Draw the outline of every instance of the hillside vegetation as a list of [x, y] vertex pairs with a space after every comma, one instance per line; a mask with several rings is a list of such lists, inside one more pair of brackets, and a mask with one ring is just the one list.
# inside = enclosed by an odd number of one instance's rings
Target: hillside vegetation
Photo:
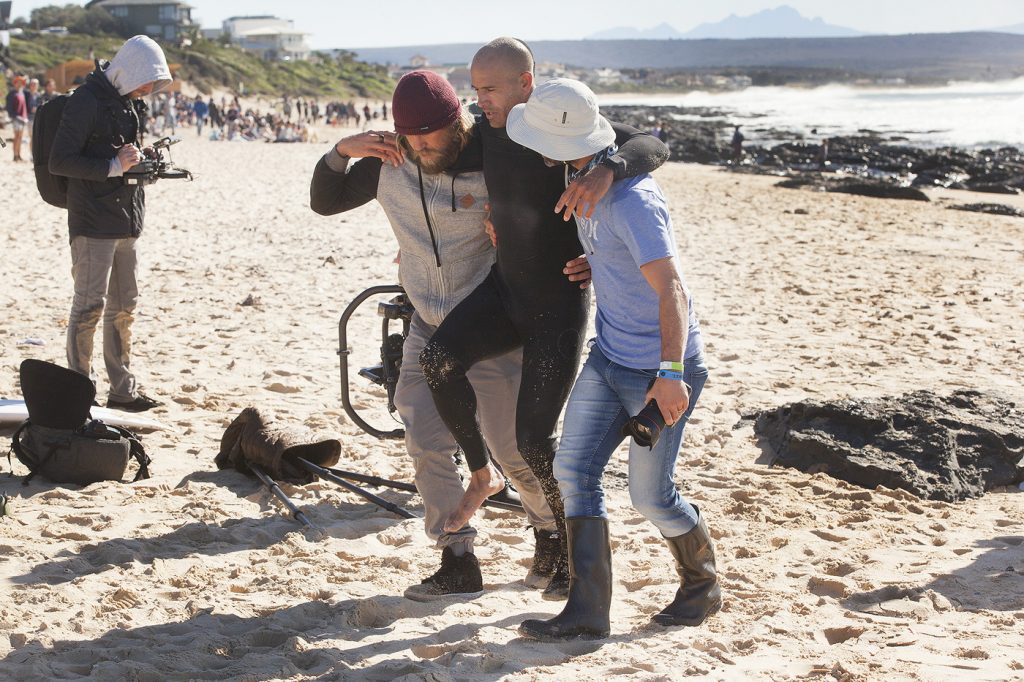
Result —
[[[236, 48], [205, 40], [199, 40], [185, 49], [162, 44], [169, 63], [181, 65], [176, 77], [191, 84], [202, 92], [208, 93], [217, 88], [237, 92], [242, 86], [246, 95], [280, 95], [334, 97], [390, 97], [394, 84], [384, 67], [356, 61], [351, 53], [344, 53], [336, 59], [319, 55], [312, 61], [269, 62]], [[110, 59], [123, 42], [123, 38], [107, 35], [52, 35], [26, 30], [24, 35], [12, 37], [8, 65], [15, 71], [39, 77], [50, 68], [71, 59], [88, 59], [91, 51], [97, 58]]]

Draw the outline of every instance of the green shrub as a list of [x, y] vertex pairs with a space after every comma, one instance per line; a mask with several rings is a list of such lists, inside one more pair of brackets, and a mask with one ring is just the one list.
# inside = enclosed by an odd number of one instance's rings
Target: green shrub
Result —
[[[162, 43], [168, 62], [181, 64], [177, 76], [193, 85], [202, 92], [208, 93], [217, 87], [236, 92], [241, 82], [246, 95], [278, 96], [282, 95], [348, 98], [354, 96], [387, 98], [395, 85], [384, 67], [355, 61], [349, 53], [342, 53], [336, 60], [319, 53], [310, 61], [270, 62], [234, 47], [207, 40], [198, 40], [186, 48]], [[10, 62], [14, 70], [41, 77], [47, 69], [71, 59], [88, 59], [91, 51], [97, 58], [111, 59], [123, 42], [123, 37], [108, 33], [53, 35], [27, 30], [23, 36], [12, 36]]]

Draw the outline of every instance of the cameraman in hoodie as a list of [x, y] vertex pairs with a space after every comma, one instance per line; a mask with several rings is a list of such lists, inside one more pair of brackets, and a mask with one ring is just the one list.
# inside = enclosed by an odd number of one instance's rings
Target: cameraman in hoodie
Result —
[[108, 407], [134, 412], [146, 411], [162, 404], [140, 392], [130, 365], [131, 328], [139, 295], [137, 283], [137, 240], [142, 231], [145, 211], [145, 194], [141, 184], [127, 184], [122, 176], [141, 162], [148, 150], [141, 149], [142, 127], [134, 101], [166, 88], [172, 81], [164, 54], [158, 44], [144, 35], [128, 39], [108, 65], [97, 61], [97, 68], [67, 101], [53, 143], [49, 164], [50, 173], [68, 177], [67, 205], [74, 286], [74, 296], [68, 324], [67, 347], [68, 366], [96, 381], [91, 366], [95, 328], [103, 316], [103, 354], [109, 380]]

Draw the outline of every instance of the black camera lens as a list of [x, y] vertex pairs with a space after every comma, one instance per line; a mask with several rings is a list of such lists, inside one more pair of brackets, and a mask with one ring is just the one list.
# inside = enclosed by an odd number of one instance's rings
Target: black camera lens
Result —
[[632, 437], [639, 446], [653, 448], [656, 444], [665, 425], [665, 421], [658, 406], [656, 401], [652, 399], [643, 409], [640, 413], [630, 418], [623, 427], [622, 434], [627, 437]]

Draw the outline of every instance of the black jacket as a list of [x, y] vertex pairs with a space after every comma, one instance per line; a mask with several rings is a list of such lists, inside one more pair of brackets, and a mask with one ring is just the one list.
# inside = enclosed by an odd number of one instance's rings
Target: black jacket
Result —
[[49, 161], [50, 173], [69, 177], [67, 204], [70, 235], [103, 238], [137, 237], [141, 234], [145, 211], [143, 187], [137, 185], [126, 185], [121, 177], [107, 178], [111, 162], [121, 145], [139, 143], [139, 118], [130, 99], [121, 96], [98, 68], [68, 99], [55, 136]]

